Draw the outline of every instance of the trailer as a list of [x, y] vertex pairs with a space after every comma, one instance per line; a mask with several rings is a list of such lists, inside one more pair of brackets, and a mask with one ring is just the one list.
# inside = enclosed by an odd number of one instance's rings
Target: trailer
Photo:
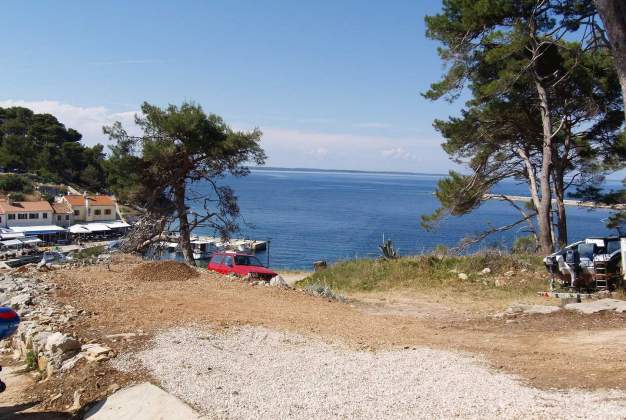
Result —
[[550, 292], [556, 292], [562, 290], [574, 293], [584, 292], [589, 293], [600, 291], [612, 291], [624, 288], [624, 272], [622, 268], [622, 262], [626, 249], [626, 237], [617, 236], [609, 237], [593, 237], [573, 243], [554, 253], [544, 258], [544, 263], [551, 276], [550, 285]]

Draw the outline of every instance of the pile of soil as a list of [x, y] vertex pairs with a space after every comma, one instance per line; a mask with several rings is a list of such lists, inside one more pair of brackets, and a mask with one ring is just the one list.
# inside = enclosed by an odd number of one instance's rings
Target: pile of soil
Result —
[[176, 281], [183, 281], [198, 277], [199, 273], [193, 268], [183, 263], [169, 260], [162, 261], [146, 262], [131, 269], [126, 275], [127, 279], [133, 281], [159, 282]]

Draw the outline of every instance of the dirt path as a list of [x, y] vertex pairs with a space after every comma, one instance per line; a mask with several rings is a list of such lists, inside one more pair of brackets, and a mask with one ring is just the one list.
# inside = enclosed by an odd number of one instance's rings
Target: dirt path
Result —
[[0, 419], [48, 420], [63, 420], [71, 418], [67, 413], [56, 411], [40, 411], [38, 404], [40, 402], [35, 399], [30, 400], [28, 396], [30, 387], [35, 383], [34, 379], [31, 375], [23, 373], [24, 365], [19, 365], [11, 364], [10, 359], [5, 359], [8, 365], [4, 366], [0, 376], [5, 383], [7, 387], [6, 391], [0, 394]]
[[[486, 318], [484, 313], [476, 313], [444, 304], [426, 304], [403, 302], [401, 309], [383, 310], [385, 305], [369, 302], [340, 303], [310, 296], [298, 291], [285, 290], [228, 280], [205, 272], [199, 277], [183, 281], [138, 281], [128, 276], [128, 272], [138, 262], [128, 259], [112, 266], [111, 272], [95, 267], [57, 273], [54, 280], [60, 287], [57, 298], [92, 313], [72, 327], [80, 336], [98, 338], [107, 334], [144, 331], [150, 335], [171, 327], [196, 324], [217, 327], [252, 325], [317, 337], [330, 342], [340, 342], [356, 349], [388, 349], [421, 346], [447, 350], [460, 350], [484, 355], [494, 369], [515, 374], [534, 386], [549, 388], [621, 388], [626, 381], [626, 334], [624, 330], [626, 315], [604, 314], [587, 316], [565, 313], [541, 316], [530, 316], [512, 320]], [[118, 348], [121, 343], [107, 343]]]

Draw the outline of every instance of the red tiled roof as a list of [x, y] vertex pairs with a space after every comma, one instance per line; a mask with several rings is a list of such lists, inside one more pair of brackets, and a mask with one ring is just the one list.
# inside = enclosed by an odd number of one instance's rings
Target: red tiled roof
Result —
[[63, 202], [56, 202], [52, 203], [52, 208], [55, 214], [69, 214], [73, 213], [71, 208], [67, 203]]
[[46, 201], [26, 202], [14, 202], [10, 204], [8, 201], [0, 201], [0, 212], [5, 214], [8, 213], [33, 212], [52, 212], [52, 208], [50, 204]]
[[[115, 202], [112, 197], [105, 195], [97, 195], [93, 196], [88, 196], [89, 205], [102, 206], [114, 206]], [[70, 205], [75, 206], [85, 206], [85, 197], [81, 195], [66, 195], [64, 197]]]

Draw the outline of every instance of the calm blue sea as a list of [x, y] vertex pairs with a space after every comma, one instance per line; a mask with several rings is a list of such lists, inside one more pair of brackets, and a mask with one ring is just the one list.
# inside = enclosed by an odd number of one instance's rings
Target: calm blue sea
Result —
[[[402, 255], [419, 253], [431, 250], [439, 244], [453, 246], [466, 235], [479, 232], [491, 226], [499, 226], [516, 221], [519, 215], [508, 203], [496, 201], [488, 202], [467, 216], [445, 219], [436, 230], [429, 232], [420, 227], [420, 215], [431, 213], [439, 205], [433, 193], [439, 175], [426, 175], [273, 170], [254, 170], [249, 177], [225, 180], [237, 193], [241, 210], [241, 233], [235, 236], [256, 239], [270, 239], [270, 265], [279, 268], [310, 268], [315, 260], [335, 261], [379, 255], [377, 246], [382, 243], [384, 237], [392, 240]], [[570, 241], [588, 236], [609, 233], [603, 222], [610, 213], [605, 210], [590, 210], [568, 207]], [[497, 243], [511, 244], [517, 236], [525, 236], [521, 224], [519, 228], [485, 241], [485, 245]], [[507, 180], [497, 187], [497, 192], [515, 195], [529, 195], [526, 187]], [[266, 253], [257, 254], [265, 261]], [[197, 233], [214, 234], [208, 231]]]

